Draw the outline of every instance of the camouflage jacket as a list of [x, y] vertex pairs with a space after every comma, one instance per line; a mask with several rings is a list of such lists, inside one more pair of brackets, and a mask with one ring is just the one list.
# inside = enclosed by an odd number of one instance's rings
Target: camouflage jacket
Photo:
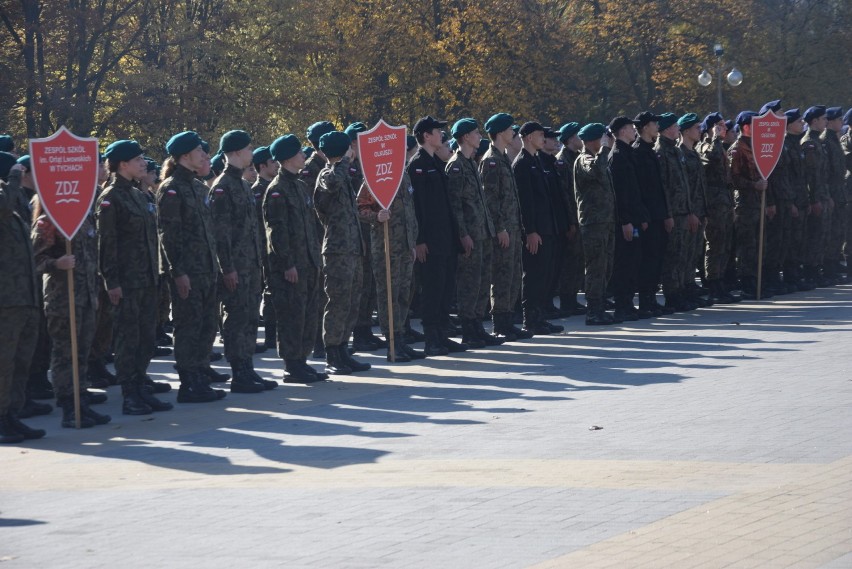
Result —
[[242, 179], [242, 170], [229, 165], [224, 172], [215, 180], [209, 193], [210, 208], [212, 213], [214, 235], [216, 239], [218, 258], [222, 273], [226, 274], [235, 271], [241, 274], [246, 274], [260, 270], [260, 250], [258, 234], [259, 228], [254, 194], [246, 181]]
[[594, 155], [584, 151], [579, 156], [574, 167], [574, 184], [579, 216], [580, 226], [587, 226], [595, 224], [616, 224], [616, 209], [615, 195], [610, 172], [608, 167], [609, 147], [602, 147], [598, 154]]
[[809, 129], [801, 139], [801, 145], [804, 155], [805, 173], [808, 189], [810, 203], [823, 202], [827, 202], [830, 197], [827, 181], [827, 171], [825, 149], [819, 138], [819, 133]]
[[320, 240], [315, 230], [316, 215], [310, 205], [304, 185], [299, 175], [291, 173], [282, 168], [267, 189], [262, 206], [267, 245], [270, 280], [273, 284], [283, 278], [283, 273], [290, 268], [317, 268], [321, 267], [320, 252]]
[[841, 147], [844, 153], [846, 168], [846, 182], [847, 202], [852, 202], [852, 133], [848, 132], [841, 137]]
[[266, 263], [267, 253], [266, 230], [263, 221], [263, 210], [262, 212], [263, 203], [267, 189], [271, 182], [259, 176], [251, 188], [254, 195], [254, 200], [256, 208], [256, 214], [258, 222], [258, 240], [260, 251], [261, 262], [265, 269], [268, 268]]
[[821, 135], [820, 139], [824, 146], [826, 159], [826, 180], [830, 196], [836, 204], [842, 205], [847, 202], [845, 190], [846, 165], [844, 157], [844, 153], [837, 132], [830, 129], [825, 129]]
[[28, 306], [33, 307], [40, 307], [40, 286], [37, 279], [29, 227], [16, 211], [16, 207], [21, 198], [20, 171], [12, 170], [8, 177], [8, 182], [0, 181], [0, 307]]
[[119, 287], [126, 289], [153, 287], [157, 284], [159, 271], [156, 209], [143, 192], [122, 176], [114, 174], [110, 184], [97, 200], [96, 211], [98, 234], [98, 254], [100, 271], [108, 290]]
[[556, 156], [556, 168], [559, 175], [560, 186], [563, 193], [569, 216], [569, 225], [578, 226], [578, 217], [576, 197], [574, 189], [574, 179], [573, 172], [574, 166], [579, 154], [564, 146]]
[[448, 191], [451, 207], [455, 213], [454, 217], [460, 237], [469, 236], [475, 241], [488, 239], [495, 235], [494, 228], [486, 203], [481, 182], [475, 161], [464, 156], [460, 151], [456, 151], [447, 163], [446, 168]]
[[216, 253], [216, 242], [213, 232], [213, 222], [208, 204], [207, 187], [195, 177], [194, 173], [178, 164], [172, 176], [163, 181], [159, 189], [158, 200], [158, 222], [161, 245], [162, 272], [177, 277], [196, 274], [215, 275], [219, 269]]
[[[390, 217], [387, 223], [390, 249], [391, 255], [403, 255], [412, 251], [417, 243], [418, 227], [413, 197], [413, 189], [408, 173], [404, 172], [396, 195], [390, 205]], [[361, 221], [370, 225], [372, 248], [374, 252], [383, 251], [384, 245], [384, 224], [377, 222], [377, 215], [381, 208], [372, 195], [366, 185], [362, 183], [357, 201]]]
[[[300, 178], [304, 183], [304, 188], [311, 208], [315, 210], [314, 201], [314, 192], [319, 174], [327, 164], [326, 160], [315, 151], [306, 161], [305, 165], [299, 174]], [[317, 214], [314, 215], [314, 224], [318, 237], [322, 241], [324, 234], [324, 228]]]
[[322, 251], [322, 255], [363, 255], [365, 251], [355, 197], [348, 172], [350, 161], [349, 157], [344, 157], [334, 164], [327, 164], [317, 179], [314, 195], [314, 205], [325, 230]]
[[351, 182], [351, 186], [355, 191], [359, 191], [364, 180], [362, 169], [359, 158], [354, 158], [350, 164], [348, 170]]
[[685, 159], [685, 170], [689, 184], [690, 196], [691, 212], [700, 218], [704, 218], [707, 214], [706, 205], [706, 201], [707, 183], [701, 159], [698, 153], [695, 149], [691, 149], [681, 144], [679, 147]]
[[761, 192], [754, 187], [762, 178], [757, 169], [753, 154], [750, 137], [740, 136], [728, 151], [732, 181], [735, 192], [735, 203], [737, 208], [752, 209], [759, 209], [761, 204]]
[[781, 167], [785, 186], [784, 192], [797, 207], [803, 210], [809, 206], [809, 200], [807, 182], [805, 172], [804, 155], [800, 140], [802, 136], [787, 134], [784, 141], [784, 147], [776, 170]]
[[512, 169], [511, 162], [505, 152], [501, 152], [492, 144], [486, 152], [479, 164], [479, 171], [483, 186], [485, 199], [489, 214], [496, 234], [505, 230], [513, 237], [520, 236], [521, 220], [516, 183]]
[[[44, 310], [47, 315], [67, 316], [69, 312], [68, 280], [67, 271], [56, 268], [56, 261], [66, 254], [66, 240], [45, 215], [41, 215], [36, 221], [32, 231], [33, 248], [37, 272], [43, 274], [44, 296]], [[89, 213], [72, 241], [72, 253], [75, 257], [74, 280], [75, 308], [79, 309], [86, 308], [95, 309], [100, 285], [97, 269], [97, 256], [98, 244], [95, 225], [94, 215]]]
[[688, 180], [685, 167], [686, 159], [675, 141], [660, 135], [657, 140], [654, 148], [659, 159], [662, 184], [665, 193], [669, 211], [671, 216], [683, 216], [692, 213], [692, 206], [690, 202], [690, 193]]
[[706, 183], [705, 198], [705, 207], [708, 214], [719, 212], [724, 212], [732, 210], [734, 205], [734, 198], [730, 178], [730, 170], [727, 155], [721, 140], [722, 139], [710, 139], [700, 142], [696, 147], [703, 166]]

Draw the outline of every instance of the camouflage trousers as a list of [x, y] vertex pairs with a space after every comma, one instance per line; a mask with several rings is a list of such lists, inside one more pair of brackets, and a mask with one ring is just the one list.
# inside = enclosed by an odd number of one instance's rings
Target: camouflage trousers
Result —
[[835, 203], [831, 218], [831, 226], [826, 237], [826, 246], [824, 256], [824, 261], [826, 265], [839, 263], [842, 257], [842, 253], [846, 234], [847, 214], [848, 205]]
[[562, 250], [562, 259], [557, 261], [562, 263], [562, 268], [559, 280], [558, 291], [560, 295], [573, 295], [583, 288], [585, 275], [584, 270], [585, 264], [584, 257], [583, 242], [581, 232], [578, 230], [573, 239], [566, 240], [565, 245]]
[[222, 305], [222, 335], [225, 356], [228, 362], [251, 359], [255, 353], [259, 316], [261, 292], [260, 270], [238, 274], [238, 287], [233, 291], [227, 291], [219, 277], [219, 295]]
[[[390, 260], [391, 292], [390, 296], [393, 313], [393, 330], [397, 335], [404, 331], [412, 296], [412, 286], [414, 266], [413, 253], [409, 250], [391, 247]], [[383, 234], [380, 239], [375, 233], [372, 237], [372, 271], [374, 275], [378, 318], [383, 335], [388, 339], [390, 330], [387, 306], [388, 302], [387, 277], [384, 249], [384, 243]]]
[[278, 353], [281, 358], [287, 360], [298, 360], [307, 358], [314, 348], [316, 337], [317, 322], [319, 318], [318, 306], [320, 293], [320, 270], [314, 267], [297, 267], [298, 279], [296, 283], [287, 282], [282, 274], [270, 275], [268, 283], [277, 320], [275, 324], [277, 332]]
[[694, 281], [695, 273], [696, 269], [704, 266], [703, 255], [704, 255], [705, 235], [706, 224], [704, 223], [703, 218], [699, 218], [700, 222], [698, 228], [695, 233], [688, 233], [687, 249], [686, 253], [687, 257], [685, 269], [685, 283]]
[[806, 212], [806, 208], [798, 208], [798, 216], [794, 217], [791, 214], [790, 221], [790, 233], [788, 254], [785, 257], [785, 269], [790, 268], [796, 268], [801, 265], [805, 264], [807, 251], [807, 228], [809, 217]]
[[30, 375], [49, 371], [51, 347], [51, 342], [47, 326], [47, 321], [45, 316], [43, 310], [39, 310], [39, 317], [37, 338], [30, 368]]
[[269, 330], [273, 328], [277, 329], [277, 319], [274, 300], [269, 281], [270, 277], [270, 271], [267, 263], [264, 268], [262, 283], [262, 291], [261, 295], [262, 305], [260, 313], [263, 319], [265, 329]]
[[831, 223], [831, 212], [828, 208], [827, 202], [822, 203], [822, 213], [818, 216], [813, 213], [808, 217], [807, 224], [807, 239], [806, 258], [805, 265], [814, 267], [823, 263], [827, 239], [830, 235]]
[[456, 294], [459, 319], [473, 319], [482, 318], [486, 313], [489, 298], [491, 281], [492, 239], [474, 241], [473, 248], [468, 256], [462, 254], [458, 255], [456, 277]]
[[180, 299], [173, 280], [169, 280], [174, 326], [174, 353], [176, 366], [179, 371], [188, 370], [195, 370], [209, 365], [209, 358], [215, 338], [218, 324], [218, 302], [216, 277], [212, 274], [189, 275], [191, 288], [186, 299]]
[[757, 273], [758, 251], [760, 227], [760, 209], [752, 209], [736, 208], [735, 213], [737, 267], [740, 278], [756, 277]]
[[[356, 325], [372, 327], [372, 315], [377, 305], [377, 296], [372, 259], [373, 255], [371, 243], [373, 236], [369, 224], [362, 223], [361, 226], [363, 238], [365, 242], [365, 254], [362, 258], [362, 284], [358, 315]], [[379, 258], [384, 259], [383, 249]]]
[[709, 212], [704, 233], [706, 240], [706, 249], [704, 262], [706, 278], [710, 280], [719, 280], [723, 278], [730, 258], [733, 245], [734, 214], [730, 209], [721, 209]]
[[[51, 369], [52, 381], [57, 400], [70, 398], [74, 396], [73, 383], [73, 369], [70, 316], [67, 312], [57, 314], [47, 313], [48, 330], [52, 341], [51, 360]], [[75, 314], [76, 322], [78, 368], [81, 392], [85, 389], [89, 355], [96, 328], [96, 312], [95, 307], [90, 305], [82, 306], [77, 305]]]
[[327, 299], [323, 316], [323, 341], [325, 346], [339, 346], [347, 343], [357, 320], [361, 294], [363, 265], [362, 256], [331, 254], [323, 255], [324, 265], [323, 269], [325, 278], [324, 287]]
[[784, 200], [779, 200], [776, 204], [776, 214], [771, 220], [766, 218], [764, 259], [763, 265], [767, 271], [780, 272], [785, 265], [791, 245], [791, 202]]
[[0, 328], [0, 415], [4, 415], [9, 411], [17, 412], [24, 403], [26, 386], [39, 331], [40, 310], [35, 307], [21, 306], [17, 307], [0, 307], [0, 320], [3, 324]]
[[510, 233], [509, 247], [503, 249], [495, 239], [491, 247], [491, 314], [499, 314], [513, 312], [521, 291], [522, 275], [522, 259], [523, 243], [520, 237], [520, 228], [517, 232]]
[[95, 361], [104, 358], [111, 350], [113, 345], [114, 323], [115, 308], [109, 300], [109, 296], [105, 288], [101, 287], [98, 294], [98, 307], [96, 311], [95, 322], [95, 331], [90, 352], [88, 357], [89, 361]]
[[115, 309], [115, 327], [114, 331], [115, 347], [115, 368], [118, 382], [123, 385], [134, 385], [142, 382], [153, 355], [156, 339], [156, 330], [158, 317], [157, 308], [158, 301], [157, 287], [122, 289], [122, 298]]
[[158, 325], [166, 324], [170, 320], [171, 306], [171, 298], [168, 283], [168, 279], [166, 275], [160, 275], [158, 286], [158, 303], [157, 307], [158, 311]]
[[615, 225], [610, 223], [583, 225], [581, 229], [585, 263], [585, 294], [587, 302], [602, 302], [605, 296], [607, 287], [612, 273], [614, 258], [615, 236]]
[[664, 294], [670, 294], [679, 291], [685, 286], [688, 270], [693, 268], [687, 266], [693, 236], [689, 233], [686, 214], [673, 216], [674, 227], [668, 235], [665, 254], [660, 278]]

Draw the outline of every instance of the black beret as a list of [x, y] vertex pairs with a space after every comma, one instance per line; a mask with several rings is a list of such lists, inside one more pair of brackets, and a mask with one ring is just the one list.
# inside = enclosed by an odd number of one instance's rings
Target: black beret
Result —
[[788, 124], [797, 121], [802, 118], [802, 114], [798, 108], [794, 108], [788, 110], [784, 113], [788, 120]]
[[622, 128], [625, 126], [634, 124], [633, 120], [632, 120], [626, 116], [619, 116], [612, 119], [608, 127], [609, 131], [614, 135]]
[[211, 173], [214, 173], [216, 175], [221, 174], [225, 168], [224, 155], [220, 152], [213, 156], [211, 160]]
[[185, 131], [174, 135], [170, 138], [165, 147], [168, 154], [174, 157], [179, 157], [192, 151], [196, 148], [202, 145], [202, 140], [198, 134], [194, 131]]
[[545, 131], [544, 127], [538, 122], [531, 121], [524, 123], [520, 128], [518, 133], [522, 136], [526, 136], [533, 133], [537, 131]]
[[544, 127], [544, 134], [545, 138], [554, 138], [554, 139], [558, 138], [559, 134], [558, 130], [554, 130], [550, 127]]
[[111, 143], [106, 149], [104, 153], [104, 157], [115, 162], [129, 161], [143, 154], [145, 150], [134, 140], [121, 140]]
[[278, 138], [270, 145], [269, 150], [271, 157], [278, 162], [282, 162], [296, 155], [301, 149], [301, 143], [295, 135], [291, 134], [287, 134]]
[[329, 158], [334, 158], [343, 156], [350, 147], [351, 141], [348, 135], [343, 132], [338, 131], [334, 131], [325, 134], [320, 137], [319, 144], [319, 149]]
[[243, 150], [251, 144], [252, 140], [250, 135], [246, 131], [240, 130], [232, 130], [225, 133], [220, 140], [220, 153], [228, 153]]
[[406, 140], [406, 145], [407, 151], [409, 151], [413, 149], [417, 146], [417, 142], [416, 138], [412, 135], [407, 135]]
[[441, 121], [436, 119], [431, 116], [427, 116], [418, 120], [415, 124], [412, 131], [414, 134], [429, 132], [436, 128], [444, 128], [448, 123], [445, 121]]

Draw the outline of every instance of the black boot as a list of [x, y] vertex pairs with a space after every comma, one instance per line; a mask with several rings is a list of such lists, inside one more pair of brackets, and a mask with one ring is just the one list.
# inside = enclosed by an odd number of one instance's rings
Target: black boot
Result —
[[549, 335], [551, 332], [550, 327], [544, 324], [540, 316], [540, 311], [536, 308], [527, 307], [523, 309], [523, 330], [529, 334], [534, 336], [541, 335]]
[[43, 403], [39, 403], [28, 397], [27, 397], [22, 408], [18, 411], [17, 416], [19, 418], [30, 418], [36, 416], [47, 415], [52, 412], [53, 408], [50, 404]]
[[277, 348], [277, 325], [274, 323], [270, 323], [264, 322], [264, 345], [269, 349], [273, 349], [273, 350]]
[[200, 369], [201, 375], [210, 383], [221, 383], [226, 382], [230, 379], [230, 375], [226, 373], [221, 373], [213, 369], [210, 365], [206, 365]]
[[327, 353], [320, 334], [315, 342], [315, 345], [312, 353], [312, 357], [318, 359], [322, 359], [327, 357]]
[[372, 334], [369, 326], [356, 326], [353, 331], [353, 347], [356, 352], [367, 352], [374, 351], [380, 348], [380, 344]]
[[443, 344], [438, 329], [434, 326], [424, 326], [425, 338], [425, 343], [424, 354], [428, 357], [448, 355], [448, 349]]
[[35, 400], [52, 400], [55, 396], [53, 387], [48, 378], [48, 372], [45, 370], [40, 372], [31, 373], [27, 382], [26, 391], [29, 398]]
[[[171, 403], [159, 400], [153, 395], [153, 391], [149, 388], [147, 382], [155, 383], [146, 376], [141, 377], [141, 382], [137, 383], [137, 391], [140, 398], [147, 405], [155, 412], [167, 411], [173, 409], [173, 405]], [[168, 389], [171, 389], [170, 384]]]
[[[74, 400], [72, 396], [67, 398], [61, 398], [57, 400], [57, 405], [62, 411], [61, 426], [64, 428], [76, 428]], [[94, 420], [85, 416], [82, 407], [82, 401], [81, 403], [80, 424], [81, 428], [90, 428], [96, 425]]]
[[265, 379], [258, 374], [254, 368], [253, 359], [245, 359], [244, 362], [248, 369], [255, 379], [255, 381], [263, 385], [266, 390], [274, 389], [279, 385], [276, 381]]
[[344, 345], [337, 347], [341, 359], [352, 372], [363, 372], [371, 369], [371, 364], [355, 360]]
[[9, 419], [8, 414], [0, 417], [0, 444], [15, 444], [23, 442], [25, 438], [18, 430], [15, 426]]
[[422, 351], [416, 350], [408, 345], [403, 335], [397, 333], [395, 336], [397, 352], [404, 352], [408, 356], [410, 360], [417, 360], [426, 358], [426, 354]]
[[511, 329], [511, 322], [507, 322], [506, 315], [503, 313], [493, 313], [492, 319], [494, 335], [503, 342], [512, 342], [517, 340], [517, 336], [515, 336]]
[[587, 299], [587, 312], [585, 320], [585, 324], [588, 326], [611, 325], [615, 323], [613, 319], [604, 309], [604, 305], [602, 301], [592, 301]]
[[480, 338], [477, 330], [476, 321], [473, 319], [462, 319], [462, 342], [466, 344], [471, 349], [479, 349], [483, 348], [487, 345], [484, 340]]
[[143, 378], [143, 387], [146, 392], [154, 394], [161, 394], [170, 392], [172, 390], [172, 386], [166, 382], [158, 382], [153, 380], [149, 376], [145, 375]]
[[336, 346], [330, 346], [325, 346], [326, 358], [326, 362], [325, 372], [331, 375], [350, 375], [353, 371], [342, 358], [341, 353], [346, 350], [346, 345]]
[[208, 380], [202, 373], [201, 370], [179, 370], [179, 375], [181, 383], [177, 397], [177, 403], [203, 403], [216, 401], [225, 395], [225, 391], [210, 388]]
[[741, 277], [741, 292], [742, 290], [741, 298], [744, 300], [756, 300], [757, 294], [756, 277]]
[[129, 382], [122, 384], [122, 392], [123, 398], [122, 409], [122, 413], [126, 415], [148, 415], [153, 413], [153, 408], [144, 401], [140, 393], [143, 389], [141, 384]]
[[515, 323], [515, 316], [514, 312], [503, 313], [504, 322], [506, 327], [505, 329], [515, 336], [517, 340], [524, 340], [533, 338], [533, 334], [516, 326]]
[[424, 342], [426, 338], [425, 334], [422, 333], [412, 328], [409, 321], [406, 321], [405, 334], [405, 340], [407, 344], [411, 344], [420, 342]]
[[316, 373], [305, 363], [299, 359], [285, 359], [285, 367], [286, 371], [283, 379], [284, 383], [291, 383], [306, 384], [316, 382], [320, 380]]
[[445, 335], [443, 330], [439, 330], [439, 334], [441, 337], [441, 345], [446, 348], [449, 353], [459, 353], [467, 351], [469, 349], [469, 345], [463, 342], [459, 342], [452, 340], [449, 336]]
[[[401, 349], [401, 344], [395, 342], [394, 358], [392, 363], [407, 363], [411, 361], [411, 359], [405, 351]], [[389, 346], [386, 355], [386, 360], [391, 363], [391, 352]]]
[[661, 311], [655, 309], [654, 304], [656, 304], [652, 296], [646, 293], [644, 293], [639, 295], [639, 307], [636, 314], [639, 319], [649, 319], [661, 315]]
[[475, 321], [475, 326], [479, 337], [485, 342], [486, 346], [497, 346], [502, 344], [504, 340], [495, 335], [489, 334], [485, 329], [481, 318]]
[[168, 346], [172, 346], [173, 342], [172, 338], [168, 335], [162, 325], [158, 325], [156, 334], [156, 345], [162, 347]]
[[230, 388], [231, 393], [243, 393], [248, 394], [259, 393], [265, 391], [265, 386], [256, 379], [246, 361], [240, 359], [231, 361], [232, 377]]
[[97, 359], [88, 361], [87, 374], [87, 379], [92, 388], [105, 388], [117, 384], [117, 380], [115, 375], [107, 369], [106, 365], [102, 359]]
[[4, 425], [2, 431], [6, 431], [9, 427], [23, 437], [24, 440], [34, 440], [43, 438], [46, 433], [44, 429], [34, 429], [21, 422], [17, 414], [10, 411], [5, 415], [5, 422], [1, 418], [0, 421]]

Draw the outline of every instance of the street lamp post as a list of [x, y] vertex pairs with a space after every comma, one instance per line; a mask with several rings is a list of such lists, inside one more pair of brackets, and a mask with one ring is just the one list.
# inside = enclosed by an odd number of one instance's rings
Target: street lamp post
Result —
[[[724, 53], [724, 49], [721, 43], [714, 44], [714, 55], [716, 56], [717, 94], [717, 107], [719, 112], [723, 113], [722, 75], [723, 71], [723, 64], [722, 57]], [[739, 86], [743, 81], [743, 75], [737, 68], [733, 68], [726, 76], [727, 83], [734, 87]], [[698, 81], [701, 86], [706, 87], [712, 83], [713, 76], [704, 68], [698, 77]]]

